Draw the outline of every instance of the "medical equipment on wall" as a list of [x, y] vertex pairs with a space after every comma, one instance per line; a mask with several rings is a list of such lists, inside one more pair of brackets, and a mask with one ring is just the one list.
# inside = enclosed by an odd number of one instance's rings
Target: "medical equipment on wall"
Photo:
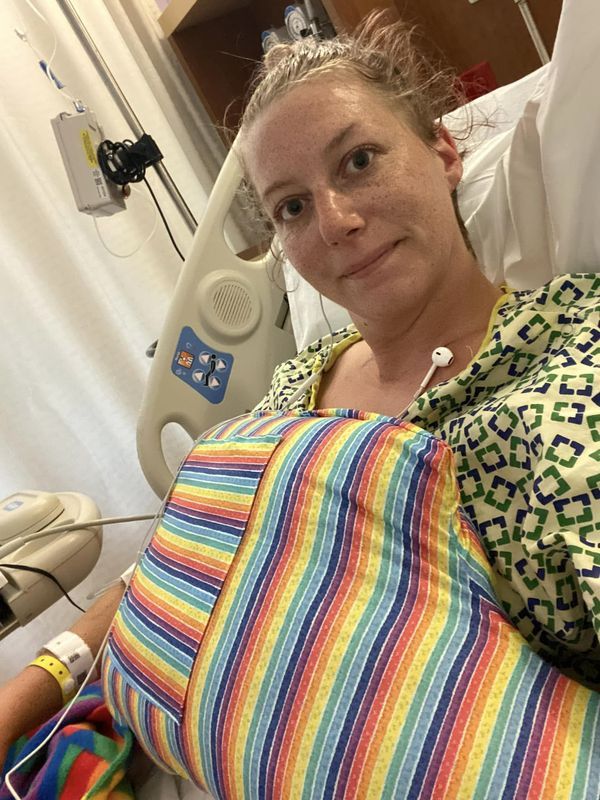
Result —
[[305, 2], [286, 6], [284, 10], [284, 25], [280, 27], [274, 27], [265, 31], [261, 35], [261, 41], [263, 52], [267, 52], [274, 46], [288, 42], [301, 41], [305, 38], [312, 36], [318, 39], [330, 38], [335, 36], [335, 31], [320, 0], [305, 0]]
[[337, 35], [335, 29], [321, 0], [304, 0], [303, 6], [311, 33], [316, 37], [322, 39], [334, 38]]
[[261, 399], [270, 383], [275, 366], [296, 352], [293, 335], [288, 328], [288, 299], [274, 278], [275, 257], [270, 253], [255, 261], [246, 261], [232, 253], [224, 235], [224, 224], [242, 178], [241, 168], [234, 145], [224, 164], [180, 275], [158, 344], [147, 383], [137, 428], [138, 457], [148, 482], [159, 497], [163, 497], [173, 478], [164, 455], [161, 439], [162, 430], [170, 422], [177, 422], [193, 439], [216, 423], [249, 410]]
[[[26, 624], [82, 581], [94, 567], [100, 554], [102, 543], [101, 526], [85, 526], [97, 520], [100, 515], [96, 505], [88, 496], [70, 492], [53, 494], [45, 492], [23, 491], [14, 494], [0, 502], [0, 639], [19, 626]], [[77, 525], [79, 530], [63, 531], [63, 526]], [[52, 574], [55, 581], [48, 578], [42, 571]]]
[[[54, 0], [71, 26], [78, 40], [94, 66], [99, 76], [115, 103], [131, 131], [137, 139], [141, 138], [145, 132], [143, 126], [89, 32], [71, 0]], [[163, 162], [159, 162], [154, 165], [154, 171], [192, 234], [197, 228], [197, 221]]]
[[286, 28], [284, 26], [279, 28], [273, 28], [262, 32], [261, 37], [261, 43], [264, 54], [277, 45], [286, 43], [290, 41]]
[[[43, 72], [60, 94], [72, 103], [76, 113], [61, 113], [51, 122], [78, 209], [95, 217], [111, 215], [125, 209], [125, 199], [131, 194], [127, 183], [143, 180], [145, 167], [152, 165], [191, 231], [197, 227], [197, 222], [161, 161], [163, 156], [151, 137], [146, 134], [128, 101], [73, 6], [68, 0], [56, 0], [132, 131], [139, 137], [135, 143], [129, 140], [114, 144], [105, 140], [95, 115], [83, 102], [65, 91], [65, 85], [50, 68], [58, 50], [57, 38], [52, 27], [46, 18], [29, 0], [24, 0], [45, 24], [54, 38], [54, 47], [48, 60], [31, 43], [26, 31], [15, 30], [16, 35], [31, 48]], [[150, 185], [145, 183], [178, 255], [183, 258]], [[117, 172], [122, 172], [119, 158], [124, 155], [127, 180], [116, 180], [113, 164], [117, 164]], [[114, 255], [125, 257], [133, 254], [122, 255], [114, 252], [104, 243], [94, 219], [99, 238], [106, 249]], [[137, 177], [130, 178], [133, 163]], [[156, 225], [147, 240], [153, 235]], [[102, 144], [110, 147], [102, 149]]]
[[74, 114], [62, 113], [50, 120], [74, 196], [78, 210], [92, 215], [107, 216], [125, 210], [125, 198], [122, 189], [105, 177], [98, 162], [97, 151], [105, 137], [93, 111], [87, 110]]
[[[111, 254], [125, 259], [139, 250], [154, 234], [159, 214], [173, 246], [182, 261], [184, 257], [176, 242], [155, 194], [145, 177], [147, 167], [159, 165], [164, 157], [151, 136], [145, 132], [137, 141], [113, 142], [105, 138], [93, 112], [85, 108], [76, 114], [61, 113], [51, 121], [78, 210], [92, 215], [100, 241]], [[156, 208], [154, 225], [150, 234], [134, 251], [124, 254], [115, 253], [103, 240], [95, 218], [114, 214], [125, 209], [125, 199], [131, 195], [131, 185], [140, 182], [144, 182]]]
[[298, 4], [293, 6], [287, 6], [284, 13], [285, 26], [290, 36], [293, 41], [300, 41], [304, 38], [312, 33], [309, 26], [309, 21], [303, 8]]

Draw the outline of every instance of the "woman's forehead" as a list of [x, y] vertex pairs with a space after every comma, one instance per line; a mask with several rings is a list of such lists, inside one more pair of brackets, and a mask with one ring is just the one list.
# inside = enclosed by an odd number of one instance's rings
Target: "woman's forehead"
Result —
[[[352, 115], [360, 120], [365, 118], [365, 108], [374, 113], [394, 114], [398, 112], [393, 107], [391, 99], [380, 89], [362, 79], [352, 71], [339, 69], [311, 76], [281, 92], [260, 112], [252, 127], [260, 126], [262, 135], [274, 123], [279, 123], [281, 117], [299, 117], [305, 121], [300, 130], [314, 130], [316, 125], [334, 124], [341, 114], [345, 120]], [[313, 112], [315, 116], [303, 117], [306, 112]]]
[[242, 143], [243, 158], [252, 181], [256, 184], [261, 183], [262, 173], [277, 162], [296, 156], [296, 150], [305, 151], [308, 147], [312, 151], [325, 153], [334, 147], [344, 132], [377, 131], [383, 133], [393, 126], [397, 135], [406, 125], [401, 116], [384, 95], [353, 74], [344, 71], [344, 75], [329, 73], [313, 77], [291, 88], [273, 100], [258, 116], [244, 136]]

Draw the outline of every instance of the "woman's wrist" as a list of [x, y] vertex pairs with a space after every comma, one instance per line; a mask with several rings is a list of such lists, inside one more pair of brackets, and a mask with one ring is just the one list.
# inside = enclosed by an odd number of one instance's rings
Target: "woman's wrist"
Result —
[[[28, 665], [16, 676], [0, 687], [0, 708], [2, 712], [2, 724], [0, 732], [0, 748], [3, 744], [12, 742], [32, 729], [45, 722], [63, 706], [63, 694], [59, 683], [54, 676], [39, 666]], [[125, 589], [124, 585], [111, 587], [70, 629], [80, 637], [95, 656], [105, 637]]]
[[[92, 673], [92, 680], [95, 679], [94, 655], [84, 640], [77, 634], [71, 631], [65, 631], [45, 644], [38, 652], [38, 659], [34, 662], [53, 672], [45, 665], [49, 658], [59, 662], [67, 670], [74, 692], [80, 687], [90, 673]], [[63, 698], [65, 695], [65, 687], [63, 687]], [[39, 664], [41, 658], [44, 662]], [[59, 677], [59, 682], [63, 680]]]
[[125, 585], [121, 583], [107, 590], [94, 604], [69, 630], [81, 637], [95, 657], [100, 648], [113, 619], [125, 591]]
[[59, 710], [63, 704], [60, 686], [52, 676], [44, 670], [37, 667], [28, 665], [17, 675], [0, 688], [0, 705], [2, 709], [2, 728], [0, 737], [3, 742], [8, 744], [13, 742], [21, 736], [44, 722]]

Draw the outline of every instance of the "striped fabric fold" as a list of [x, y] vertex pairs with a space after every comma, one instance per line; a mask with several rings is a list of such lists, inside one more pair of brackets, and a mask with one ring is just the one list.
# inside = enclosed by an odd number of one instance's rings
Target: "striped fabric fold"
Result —
[[131, 686], [149, 699], [174, 720], [181, 718], [190, 673], [207, 624], [245, 529], [259, 481], [272, 452], [278, 442], [278, 437], [269, 436], [256, 439], [235, 438], [229, 442], [226, 451], [218, 444], [208, 441], [199, 442], [193, 449], [181, 470], [177, 483], [167, 503], [163, 518], [136, 572], [118, 612], [108, 645], [112, 661], [126, 673]]

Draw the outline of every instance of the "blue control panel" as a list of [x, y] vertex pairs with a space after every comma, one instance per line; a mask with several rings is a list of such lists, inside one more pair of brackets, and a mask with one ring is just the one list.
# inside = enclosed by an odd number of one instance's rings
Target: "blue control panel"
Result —
[[211, 403], [216, 404], [220, 403], [224, 398], [234, 359], [232, 354], [220, 351], [200, 339], [188, 325], [182, 329], [172, 364], [172, 372]]

